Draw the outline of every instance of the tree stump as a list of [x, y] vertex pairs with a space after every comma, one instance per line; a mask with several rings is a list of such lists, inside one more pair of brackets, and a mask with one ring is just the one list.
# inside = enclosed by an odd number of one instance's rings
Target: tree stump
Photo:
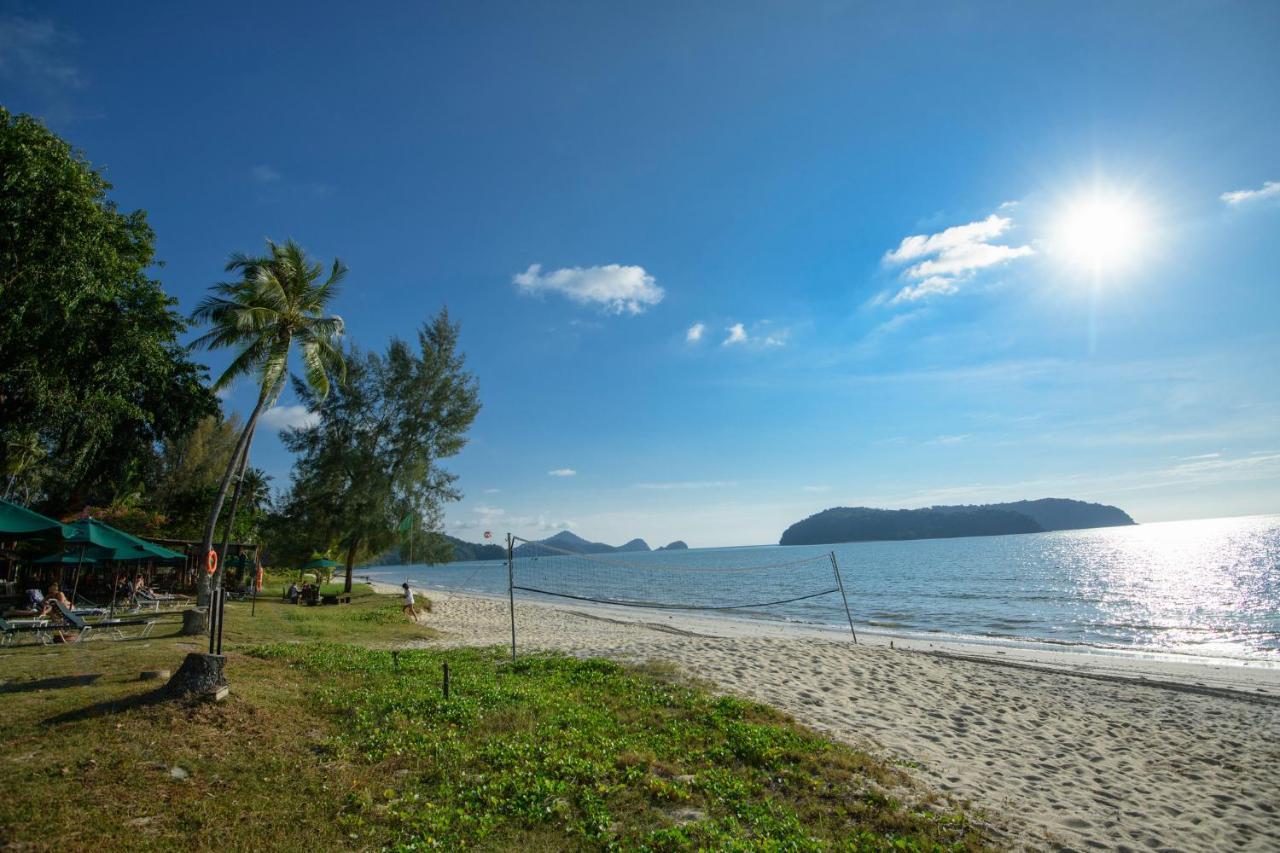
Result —
[[226, 656], [201, 653], [190, 653], [168, 683], [165, 690], [170, 697], [177, 698], [192, 696], [206, 696], [214, 693], [227, 685], [224, 673]]
[[183, 611], [183, 623], [180, 635], [190, 636], [195, 635], [207, 635], [209, 631], [209, 613], [208, 608], [197, 607]]

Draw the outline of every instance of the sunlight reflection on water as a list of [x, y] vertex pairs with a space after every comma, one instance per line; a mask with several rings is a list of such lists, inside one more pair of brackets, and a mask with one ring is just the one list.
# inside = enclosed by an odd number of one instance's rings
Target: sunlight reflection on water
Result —
[[[836, 551], [856, 622], [896, 632], [1026, 640], [1237, 657], [1280, 657], [1280, 515], [1161, 523], [1126, 527], [1013, 536], [786, 547], [769, 546], [618, 555], [633, 563], [668, 567], [661, 572], [604, 570], [586, 580], [573, 579], [604, 598], [646, 598], [659, 583], [662, 595], [683, 594], [689, 602], [718, 603], [743, 593], [697, 572], [671, 572], [670, 567], [753, 566]], [[447, 566], [377, 567], [370, 573], [387, 580], [410, 578], [423, 585], [506, 594], [506, 568], [499, 563], [460, 563]], [[828, 596], [749, 615], [826, 624], [843, 624], [844, 615], [838, 596]], [[781, 597], [814, 580], [775, 573], [742, 576], [756, 586], [750, 592]]]

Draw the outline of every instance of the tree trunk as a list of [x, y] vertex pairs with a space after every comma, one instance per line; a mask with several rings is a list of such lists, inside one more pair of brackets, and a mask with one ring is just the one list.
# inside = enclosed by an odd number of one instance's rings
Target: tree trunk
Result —
[[[267, 398], [268, 389], [264, 387], [261, 391], [254, 409], [237, 443], [222, 479], [207, 522], [200, 551], [197, 556], [198, 564], [203, 562], [212, 547], [218, 519], [229, 488], [231, 479]], [[200, 571], [197, 601], [197, 606], [208, 606], [211, 588], [211, 576], [205, 571]]]
[[350, 593], [352, 589], [352, 579], [353, 567], [358, 543], [358, 539], [349, 546], [347, 554], [344, 589], [344, 593]]
[[219, 564], [213, 583], [213, 588], [217, 588], [222, 585], [225, 574], [228, 550], [238, 507], [242, 491], [243, 481], [254, 435], [254, 429], [250, 428], [248, 440], [239, 461], [237, 477], [228, 519], [224, 531], [224, 535], [219, 553]]

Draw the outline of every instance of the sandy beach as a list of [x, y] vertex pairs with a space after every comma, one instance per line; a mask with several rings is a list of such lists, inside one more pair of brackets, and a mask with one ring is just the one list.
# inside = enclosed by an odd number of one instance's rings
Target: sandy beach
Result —
[[[639, 661], [663, 659], [721, 690], [770, 704], [828, 735], [911, 764], [922, 781], [1015, 827], [1018, 844], [1031, 848], [1224, 850], [1280, 850], [1280, 664], [1186, 660], [1185, 656], [1131, 655], [924, 641], [861, 633], [855, 646], [847, 634], [750, 620], [732, 620], [572, 603], [517, 602], [518, 647]], [[459, 645], [510, 644], [507, 601], [427, 589], [434, 610], [422, 619], [444, 633], [443, 643]]]

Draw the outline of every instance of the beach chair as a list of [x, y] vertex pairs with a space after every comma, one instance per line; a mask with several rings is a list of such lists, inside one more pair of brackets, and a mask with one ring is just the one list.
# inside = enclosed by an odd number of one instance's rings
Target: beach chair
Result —
[[36, 641], [42, 643], [51, 643], [50, 627], [47, 620], [39, 619], [28, 620], [20, 622], [9, 622], [0, 617], [0, 646], [15, 644], [20, 634], [31, 633]]
[[[158, 619], [142, 619], [120, 620], [104, 620], [97, 623], [93, 626], [98, 632], [94, 636], [108, 637], [116, 641], [131, 639], [144, 639], [148, 637], [154, 628]], [[131, 635], [124, 632], [121, 628], [139, 625], [143, 626], [139, 633]]]
[[88, 640], [95, 628], [73, 611], [65, 607], [60, 601], [54, 600], [53, 605], [60, 615], [70, 628], [79, 632], [76, 642]]

